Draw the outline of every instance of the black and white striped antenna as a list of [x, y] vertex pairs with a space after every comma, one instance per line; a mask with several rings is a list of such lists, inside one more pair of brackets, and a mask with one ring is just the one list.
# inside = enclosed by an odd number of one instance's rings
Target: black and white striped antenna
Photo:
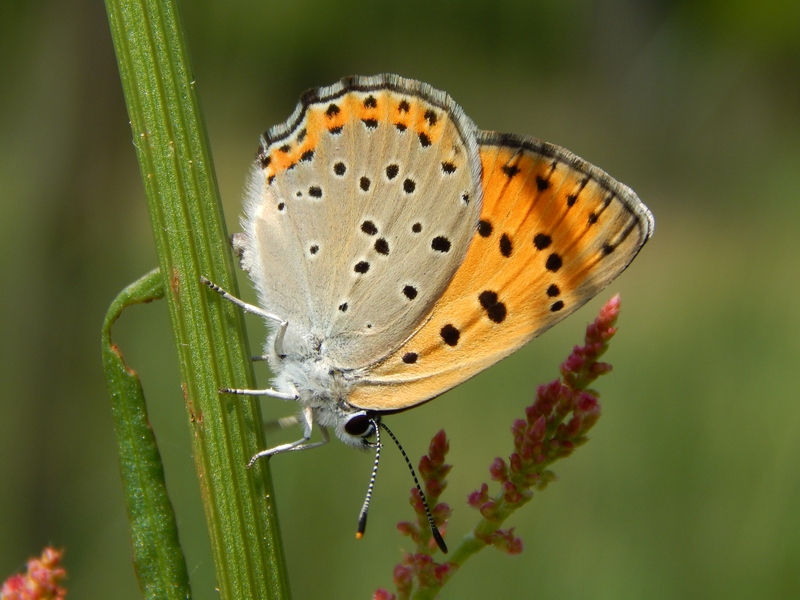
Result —
[[371, 422], [375, 431], [376, 439], [376, 454], [365, 500], [360, 512], [356, 537], [362, 539], [366, 526], [367, 516], [376, 478], [382, 445], [380, 439], [380, 429], [383, 428], [389, 435], [400, 451], [411, 473], [412, 477], [421, 499], [433, 537], [441, 551], [446, 554], [448, 550], [444, 540], [435, 523], [427, 502], [426, 497], [418, 480], [416, 473], [410, 460], [398, 440], [389, 428], [378, 418], [373, 418]]

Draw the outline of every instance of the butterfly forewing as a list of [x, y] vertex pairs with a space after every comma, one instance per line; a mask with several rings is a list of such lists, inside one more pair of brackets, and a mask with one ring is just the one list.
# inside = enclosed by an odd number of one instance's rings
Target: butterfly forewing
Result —
[[376, 410], [395, 410], [410, 407], [444, 392], [505, 357], [580, 307], [610, 282], [628, 265], [653, 231], [652, 215], [631, 190], [567, 151], [532, 138], [481, 132], [479, 138], [482, 169], [483, 204], [480, 219], [466, 257], [424, 324], [396, 352], [363, 370], [349, 402], [358, 407]]
[[243, 257], [243, 264], [254, 279], [261, 305], [290, 321], [285, 344], [288, 353], [314, 346], [334, 365], [343, 369], [362, 367], [388, 354], [408, 338], [430, 312], [463, 261], [476, 226], [481, 205], [479, 157], [475, 127], [448, 96], [421, 83], [392, 76], [353, 78], [307, 93], [289, 121], [267, 133], [252, 176], [251, 194], [244, 225], [246, 235], [260, 243], [243, 246], [256, 249]]

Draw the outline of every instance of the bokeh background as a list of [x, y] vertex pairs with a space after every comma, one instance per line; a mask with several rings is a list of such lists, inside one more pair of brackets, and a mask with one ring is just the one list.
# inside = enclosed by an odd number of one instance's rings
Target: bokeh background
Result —
[[[508, 557], [488, 548], [457, 574], [442, 598], [800, 598], [800, 201], [800, 3], [786, 0], [517, 0], [467, 1], [187, 0], [181, 4], [230, 230], [236, 231], [244, 177], [262, 130], [288, 117], [301, 91], [355, 73], [397, 72], [447, 90], [481, 128], [527, 133], [567, 147], [633, 187], [656, 215], [656, 234], [627, 272], [587, 307], [512, 357], [432, 403], [388, 420], [412, 457], [420, 456], [434, 433], [444, 426], [451, 440], [449, 501], [455, 510], [448, 538], [459, 539], [476, 519], [465, 497], [485, 480], [492, 458], [510, 451], [509, 426], [531, 400], [536, 384], [548, 381], [599, 307], [615, 291], [623, 295], [620, 331], [607, 357], [616, 370], [598, 384], [605, 412], [587, 445], [555, 468], [560, 479], [511, 520], [527, 546], [521, 556]], [[101, 320], [115, 293], [157, 263], [103, 4], [94, 0], [1, 1], [0, 10], [0, 348], [0, 577], [16, 571], [46, 543], [66, 548], [67, 584], [73, 598], [138, 598], [99, 349]], [[280, 457], [271, 462], [295, 598], [368, 598], [377, 586], [391, 587], [392, 569], [409, 543], [394, 530], [397, 521], [411, 517], [406, 497], [412, 483], [398, 453], [386, 451], [366, 538], [358, 543], [353, 534], [372, 459], [334, 442], [324, 449]], [[116, 339], [145, 384], [197, 599], [217, 598], [166, 305], [157, 303], [128, 310], [116, 327]], [[267, 417], [285, 416], [293, 407], [274, 400], [262, 401]], [[261, 339], [263, 326], [250, 319], [251, 340]]]

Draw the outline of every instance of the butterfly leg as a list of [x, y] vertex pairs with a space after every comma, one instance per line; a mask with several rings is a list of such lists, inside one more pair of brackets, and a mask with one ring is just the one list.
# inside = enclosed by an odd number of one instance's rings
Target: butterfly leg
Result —
[[299, 425], [299, 418], [295, 415], [273, 420], [265, 421], [263, 425], [266, 431], [282, 430], [294, 426]]
[[253, 390], [234, 388], [220, 388], [219, 393], [239, 395], [262, 396], [267, 396], [284, 400], [299, 400], [299, 395], [295, 392], [282, 392], [269, 388], [270, 389]]
[[225, 299], [231, 302], [246, 312], [260, 316], [265, 319], [278, 323], [279, 329], [274, 344], [275, 352], [280, 357], [284, 359], [283, 342], [288, 325], [287, 321], [254, 305], [247, 303], [232, 295], [222, 288], [205, 277], [201, 276], [200, 281], [214, 291], [218, 293]]
[[[259, 452], [252, 457], [246, 468], [251, 468], [259, 458], [271, 456], [279, 453], [292, 451], [305, 450], [318, 447], [327, 444], [330, 438], [326, 427], [320, 426], [320, 431], [322, 439], [318, 442], [308, 443], [311, 437], [313, 422], [313, 409], [310, 407], [304, 407], [300, 415], [302, 420], [303, 432], [303, 437], [291, 443], [284, 444], [265, 450]], [[285, 419], [280, 420], [285, 422]], [[295, 419], [299, 422], [300, 419]]]

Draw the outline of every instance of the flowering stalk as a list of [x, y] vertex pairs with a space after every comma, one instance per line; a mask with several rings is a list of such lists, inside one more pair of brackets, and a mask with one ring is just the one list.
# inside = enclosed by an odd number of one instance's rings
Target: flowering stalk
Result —
[[[398, 529], [413, 540], [416, 546], [415, 553], [406, 553], [394, 572], [396, 595], [379, 588], [372, 600], [397, 600], [434, 598], [449, 579], [467, 559], [489, 544], [508, 554], [519, 554], [523, 548], [522, 540], [514, 534], [514, 528], [502, 529], [501, 524], [519, 508], [530, 501], [536, 491], [543, 491], [556, 477], [548, 467], [557, 460], [568, 456], [588, 439], [586, 435], [600, 417], [599, 394], [587, 387], [598, 377], [611, 371], [611, 365], [599, 361], [617, 330], [615, 326], [620, 306], [619, 296], [615, 296], [602, 307], [598, 317], [588, 325], [583, 346], [576, 346], [560, 367], [561, 375], [559, 379], [538, 387], [534, 403], [525, 410], [526, 418], [515, 420], [512, 426], [513, 450], [507, 460], [497, 457], [489, 468], [490, 478], [500, 485], [495, 495], [490, 495], [489, 485], [485, 483], [468, 497], [468, 504], [480, 512], [481, 517], [476, 525], [453, 552], [448, 563], [437, 563], [432, 558], [437, 549], [431, 538], [418, 492], [412, 488], [411, 503], [417, 515], [417, 523], [405, 522], [398, 524]], [[443, 463], [449, 446], [444, 432], [440, 431], [432, 440], [428, 455], [422, 458], [419, 468], [430, 504], [436, 504], [446, 485], [444, 478], [452, 467]], [[447, 504], [441, 503], [434, 510], [434, 519], [444, 535], [444, 525], [451, 512]]]
[[60, 565], [63, 552], [47, 546], [40, 557], [32, 558], [28, 561], [26, 574], [19, 574], [9, 577], [4, 583], [0, 592], [0, 600], [64, 600], [67, 591], [58, 584], [66, 577], [66, 571]]

